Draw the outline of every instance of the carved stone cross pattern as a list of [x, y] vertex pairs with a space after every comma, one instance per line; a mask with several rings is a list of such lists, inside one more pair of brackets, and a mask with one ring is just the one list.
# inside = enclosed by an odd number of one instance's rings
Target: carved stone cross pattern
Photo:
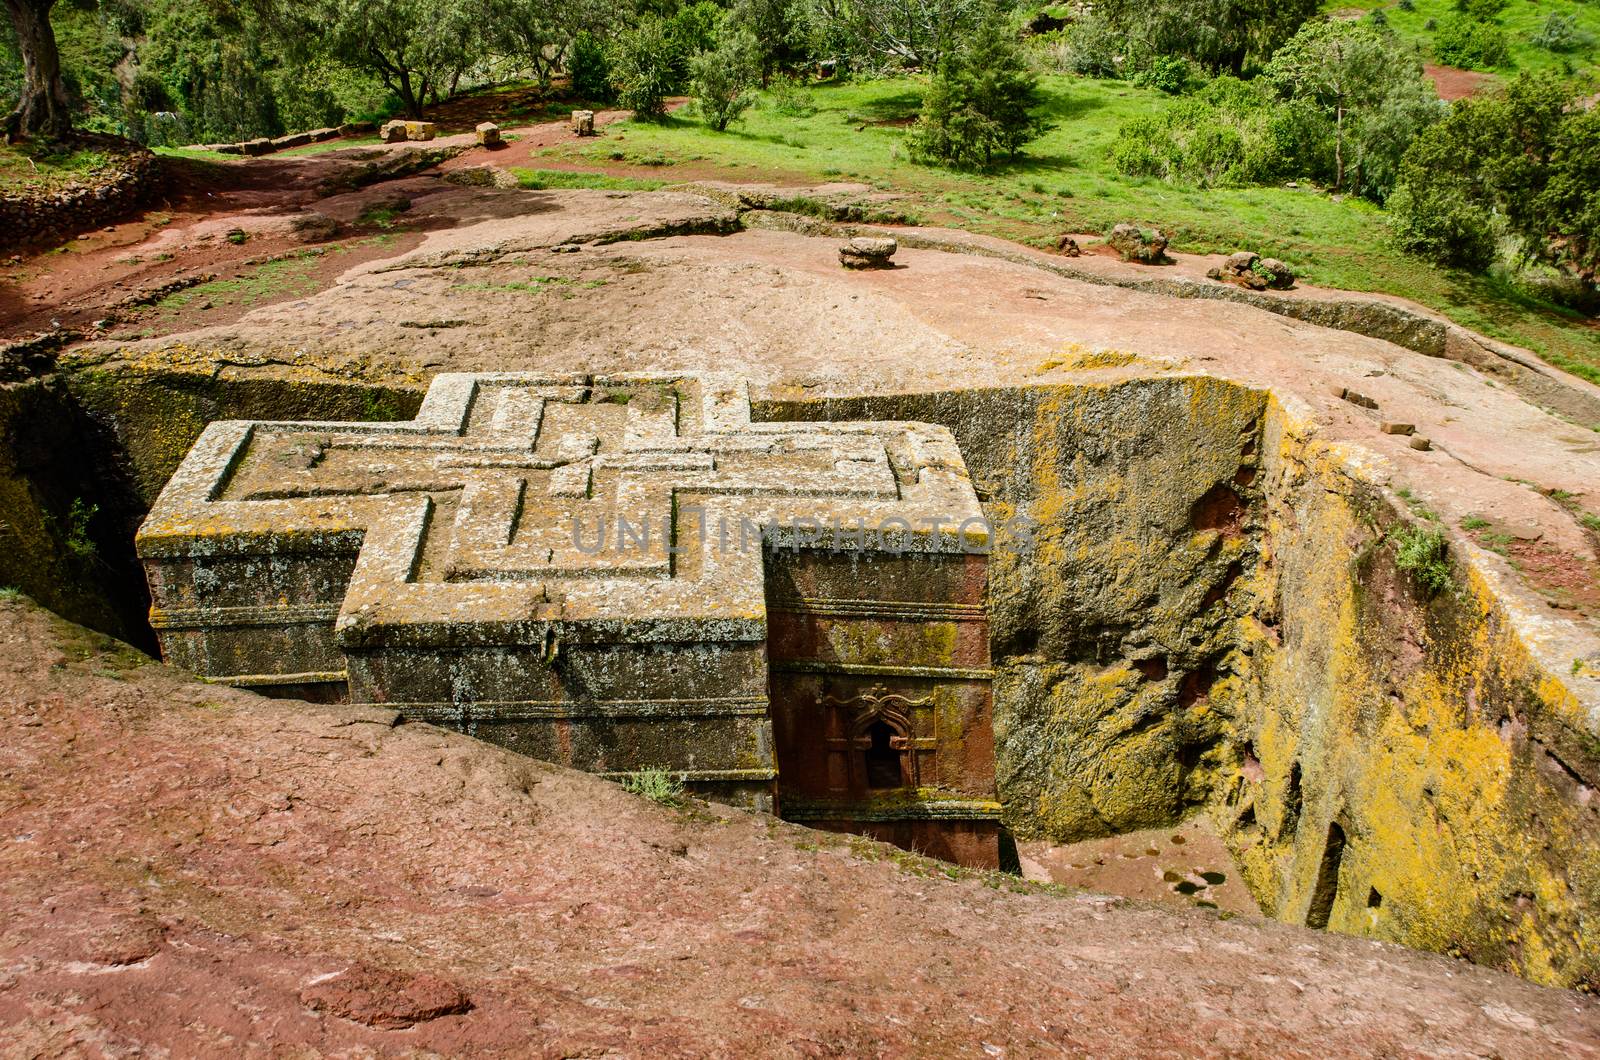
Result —
[[[943, 427], [915, 422], [754, 422], [743, 382], [667, 375], [543, 378], [513, 374], [439, 375], [413, 421], [398, 423], [218, 422], [208, 426], [159, 497], [136, 540], [152, 592], [152, 619], [167, 659], [211, 679], [282, 695], [388, 705], [415, 719], [451, 725], [530, 755], [614, 776], [647, 767], [670, 768], [703, 794], [770, 809], [788, 799], [806, 819], [875, 828], [922, 848], [948, 842], [951, 857], [988, 865], [997, 858], [986, 614], [987, 527], [952, 435]], [[908, 789], [880, 805], [841, 805], [828, 756], [860, 750], [866, 727], [878, 716], [894, 722], [890, 749], [909, 761]], [[853, 732], [839, 734], [831, 699], [854, 703]]]
[[138, 538], [144, 558], [360, 548], [336, 621], [340, 642], [353, 647], [404, 629], [410, 642], [448, 639], [535, 622], [629, 623], [662, 631], [676, 622], [761, 623], [763, 612], [759, 526], [775, 528], [768, 541], [850, 546], [847, 532], [863, 526], [905, 551], [981, 550], [988, 539], [961, 457], [947, 431], [924, 423], [752, 423], [745, 385], [727, 380], [645, 375], [545, 379], [513, 374], [437, 376], [415, 420], [403, 423], [218, 422], [208, 427], [156, 503]]

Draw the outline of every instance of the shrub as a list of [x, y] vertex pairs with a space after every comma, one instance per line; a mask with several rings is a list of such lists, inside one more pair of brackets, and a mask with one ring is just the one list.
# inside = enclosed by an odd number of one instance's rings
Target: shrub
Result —
[[625, 791], [649, 799], [662, 805], [675, 806], [681, 802], [684, 794], [684, 787], [681, 775], [656, 767], [649, 767], [624, 775], [621, 779], [621, 785]]
[[1495, 258], [1497, 240], [1494, 219], [1491, 213], [1476, 203], [1465, 201], [1449, 190], [1401, 185], [1391, 196], [1388, 202], [1390, 228], [1396, 243], [1402, 249], [1437, 263], [1480, 272], [1486, 270]]
[[817, 109], [813, 94], [803, 87], [803, 83], [798, 77], [780, 76], [773, 80], [769, 88], [769, 94], [773, 108], [777, 113], [786, 117], [807, 117], [815, 113]]
[[1465, 68], [1488, 68], [1505, 65], [1510, 61], [1510, 49], [1506, 34], [1498, 27], [1488, 22], [1458, 14], [1448, 17], [1440, 23], [1435, 42], [1435, 51], [1440, 63]]
[[1550, 51], [1563, 52], [1576, 50], [1591, 43], [1591, 36], [1578, 27], [1576, 14], [1561, 15], [1556, 13], [1551, 13], [1542, 26], [1530, 39], [1532, 44]]
[[1044, 124], [1029, 113], [1038, 100], [1037, 80], [1028, 69], [1020, 50], [997, 17], [990, 17], [942, 60], [924, 98], [922, 112], [906, 140], [913, 159], [918, 162], [984, 170], [992, 165], [997, 155], [1015, 156], [1023, 145], [1043, 133]]
[[1404, 12], [1413, 12], [1415, 9], [1415, 0], [1398, 0], [1397, 8]]
[[1452, 590], [1454, 583], [1448, 556], [1448, 545], [1443, 531], [1436, 527], [1409, 527], [1395, 536], [1397, 568], [1411, 575], [1415, 582], [1431, 596]]
[[1122, 124], [1110, 150], [1111, 165], [1121, 173], [1210, 186], [1227, 186], [1272, 181], [1283, 176], [1311, 172], [1300, 165], [1317, 155], [1317, 144], [1328, 139], [1325, 124], [1312, 109], [1296, 104], [1274, 104], [1258, 84], [1224, 76], [1212, 81], [1192, 97], [1174, 103], [1158, 114], [1139, 116]]
[[1186, 60], [1175, 56], [1157, 56], [1135, 76], [1134, 83], [1141, 87], [1154, 88], [1166, 93], [1175, 95], [1182, 92], [1189, 80], [1190, 70]]
[[659, 18], [647, 17], [617, 37], [611, 64], [617, 102], [624, 108], [633, 111], [636, 118], [647, 120], [660, 120], [665, 114], [665, 100], [673, 85], [672, 52], [664, 25]]
[[1465, 14], [1470, 18], [1481, 21], [1490, 21], [1497, 17], [1508, 5], [1509, 0], [1456, 0], [1455, 5], [1456, 10]]
[[1127, 41], [1104, 16], [1094, 14], [1077, 20], [1065, 31], [1062, 60], [1061, 64], [1065, 71], [1082, 76], [1105, 78], [1119, 77], [1119, 56], [1126, 52]]
[[714, 50], [703, 52], [691, 59], [691, 90], [696, 98], [697, 109], [708, 126], [717, 131], [723, 131], [754, 103], [753, 88], [759, 77], [756, 40], [747, 30], [725, 33]]
[[611, 103], [615, 97], [610, 61], [604, 43], [586, 31], [578, 33], [574, 40], [567, 63], [572, 92], [581, 100], [603, 103]]

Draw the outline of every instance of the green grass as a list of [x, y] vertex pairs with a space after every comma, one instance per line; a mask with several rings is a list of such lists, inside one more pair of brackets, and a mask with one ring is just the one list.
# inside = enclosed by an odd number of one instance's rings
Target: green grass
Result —
[[59, 148], [51, 145], [29, 144], [10, 145], [0, 142], [0, 191], [49, 190], [69, 185], [100, 170], [111, 161], [103, 151], [72, 148]]
[[[1494, 71], [1501, 74], [1521, 71], [1576, 70], [1600, 62], [1600, 5], [1582, 0], [1512, 0], [1496, 21], [1509, 39], [1511, 63]], [[1327, 12], [1382, 9], [1390, 27], [1399, 37], [1415, 45], [1427, 61], [1435, 61], [1433, 45], [1435, 32], [1426, 28], [1429, 19], [1441, 21], [1456, 12], [1454, 0], [1414, 0], [1414, 11], [1402, 11], [1393, 0], [1328, 0], [1324, 7]], [[1554, 52], [1530, 43], [1552, 14], [1577, 16], [1577, 25], [1592, 38], [1583, 46], [1570, 52]]]
[[[158, 309], [169, 315], [202, 302], [250, 307], [269, 299], [285, 295], [313, 293], [319, 285], [313, 275], [322, 254], [307, 250], [266, 262], [252, 268], [242, 276], [215, 280], [173, 294], [159, 303]], [[332, 252], [344, 249], [336, 246]]]
[[[1206, 253], [1246, 249], [1285, 260], [1306, 283], [1358, 292], [1380, 292], [1409, 298], [1488, 336], [1532, 350], [1566, 370], [1600, 383], [1600, 329], [1584, 326], [1581, 316], [1540, 300], [1504, 279], [1445, 270], [1404, 254], [1390, 244], [1384, 211], [1358, 198], [1336, 199], [1311, 186], [1204, 189], [1118, 175], [1107, 162], [1107, 150], [1123, 120], [1168, 104], [1170, 97], [1129, 84], [1052, 75], [1043, 78], [1044, 115], [1053, 126], [1016, 164], [991, 174], [958, 173], [915, 165], [905, 157], [903, 124], [919, 109], [921, 81], [903, 78], [820, 87], [813, 92], [817, 110], [808, 116], [782, 116], [767, 98], [741, 122], [720, 135], [690, 118], [673, 116], [660, 124], [630, 122], [607, 126], [595, 140], [544, 149], [539, 155], [598, 170], [665, 163], [664, 178], [678, 167], [714, 168], [725, 179], [862, 182], [908, 195], [907, 209], [927, 224], [954, 226], [1046, 248], [1064, 231], [1104, 233], [1121, 220], [1164, 229], [1179, 252]], [[580, 175], [533, 169], [542, 187], [571, 186]]]
[[625, 775], [620, 780], [624, 790], [667, 806], [676, 806], [682, 801], [684, 794], [684, 785], [680, 775], [661, 768], [648, 767]]
[[374, 135], [343, 139], [333, 139], [275, 153], [282, 157], [300, 157], [316, 155], [333, 151], [358, 147], [380, 146], [382, 142], [381, 137]]
[[589, 172], [512, 167], [510, 171], [518, 180], [520, 187], [532, 190], [557, 189], [586, 189], [640, 191], [654, 191], [666, 185], [667, 181], [626, 177], [621, 177]]

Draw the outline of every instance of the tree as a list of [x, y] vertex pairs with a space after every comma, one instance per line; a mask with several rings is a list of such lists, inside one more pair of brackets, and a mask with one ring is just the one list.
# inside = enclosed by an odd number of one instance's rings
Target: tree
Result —
[[426, 100], [453, 82], [470, 65], [477, 51], [483, 14], [475, 0], [318, 0], [290, 9], [310, 41], [321, 40], [332, 56], [351, 67], [375, 74], [398, 97], [408, 118], [421, 119]]
[[9, 141], [28, 136], [59, 138], [69, 133], [72, 127], [70, 102], [62, 76], [60, 55], [49, 16], [55, 0], [4, 0], [23, 62], [24, 76], [23, 87], [17, 106], [4, 120], [4, 134]]
[[1166, 0], [1157, 4], [1144, 0], [1103, 0], [1094, 6], [1096, 15], [1103, 16], [1124, 33], [1133, 47], [1147, 58], [1171, 54], [1187, 58], [1208, 69], [1240, 75], [1250, 63], [1264, 63], [1320, 9], [1319, 0]]
[[1309, 23], [1277, 51], [1264, 73], [1285, 99], [1307, 101], [1322, 109], [1332, 120], [1334, 132], [1334, 188], [1345, 187], [1348, 164], [1354, 162], [1356, 189], [1381, 200], [1391, 188], [1401, 155], [1415, 134], [1442, 116], [1435, 92], [1424, 78], [1420, 61], [1391, 35], [1368, 24], [1343, 20]]
[[1589, 90], [1552, 76], [1523, 74], [1498, 93], [1457, 101], [1446, 119], [1418, 138], [1406, 155], [1396, 192], [1390, 203], [1398, 238], [1404, 248], [1468, 267], [1484, 268], [1493, 257], [1494, 217], [1502, 218], [1506, 231], [1520, 242], [1524, 254], [1561, 268], [1593, 288], [1600, 270], [1600, 114], [1580, 103]]
[[795, 0], [739, 0], [729, 11], [728, 19], [733, 25], [747, 32], [754, 46], [762, 87], [768, 86], [773, 76], [800, 57], [803, 48], [805, 11]]
[[985, 8], [982, 0], [855, 0], [848, 8], [841, 8], [854, 23], [855, 32], [872, 50], [910, 65], [935, 69], [947, 52], [959, 44], [963, 37], [982, 19]]
[[708, 125], [716, 131], [724, 131], [755, 101], [751, 91], [759, 76], [758, 45], [753, 35], [745, 28], [723, 33], [715, 50], [702, 52], [691, 60], [691, 89], [696, 97], [698, 109]]
[[665, 115], [665, 100], [673, 84], [673, 58], [671, 44], [663, 21], [653, 16], [644, 16], [633, 27], [617, 36], [611, 67], [619, 104], [624, 108], [633, 111], [636, 119], [659, 120]]
[[599, 0], [482, 0], [481, 22], [485, 42], [496, 52], [519, 59], [542, 85], [547, 85], [577, 36], [582, 32], [599, 33], [609, 29], [614, 19], [614, 7]]
[[1029, 113], [1038, 101], [1037, 81], [997, 12], [984, 20], [960, 46], [945, 55], [929, 86], [921, 113], [907, 140], [913, 158], [920, 162], [978, 169], [990, 168], [998, 154], [1014, 156], [1024, 144], [1042, 133], [1045, 125]]

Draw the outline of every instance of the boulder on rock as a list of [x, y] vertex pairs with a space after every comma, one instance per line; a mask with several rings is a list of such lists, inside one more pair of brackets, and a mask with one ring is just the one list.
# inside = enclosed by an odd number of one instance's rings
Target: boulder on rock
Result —
[[1276, 289], [1288, 289], [1294, 286], [1296, 277], [1292, 269], [1279, 259], [1271, 258], [1265, 258], [1258, 263], [1258, 271], [1265, 275], [1269, 287]]
[[594, 112], [590, 110], [573, 110], [571, 114], [571, 129], [574, 135], [581, 136], [595, 136], [595, 119]]
[[1057, 246], [1057, 250], [1066, 256], [1073, 257], [1077, 257], [1081, 255], [1081, 250], [1075, 239], [1069, 234], [1064, 234], [1058, 239]]
[[1208, 278], [1254, 290], [1264, 290], [1268, 288], [1285, 289], [1293, 286], [1295, 278], [1291, 269], [1278, 259], [1264, 258], [1251, 251], [1238, 251], [1229, 255], [1220, 267], [1214, 267], [1207, 271]]
[[318, 243], [327, 241], [337, 236], [340, 230], [340, 223], [335, 219], [321, 212], [311, 211], [292, 219], [290, 226], [295, 238], [303, 243]]
[[383, 143], [396, 143], [406, 140], [406, 122], [402, 120], [392, 120], [384, 124], [380, 130], [380, 137]]
[[500, 146], [503, 142], [499, 126], [492, 122], [484, 122], [478, 124], [475, 129], [477, 140], [480, 145], [487, 147]]
[[892, 267], [891, 259], [899, 247], [895, 239], [884, 237], [855, 237], [839, 247], [839, 258], [842, 266], [852, 269], [887, 268]]
[[1119, 223], [1112, 230], [1107, 239], [1108, 244], [1117, 251], [1124, 261], [1152, 264], [1164, 263], [1167, 259], [1165, 252], [1169, 240], [1159, 229], [1144, 230], [1130, 223]]

